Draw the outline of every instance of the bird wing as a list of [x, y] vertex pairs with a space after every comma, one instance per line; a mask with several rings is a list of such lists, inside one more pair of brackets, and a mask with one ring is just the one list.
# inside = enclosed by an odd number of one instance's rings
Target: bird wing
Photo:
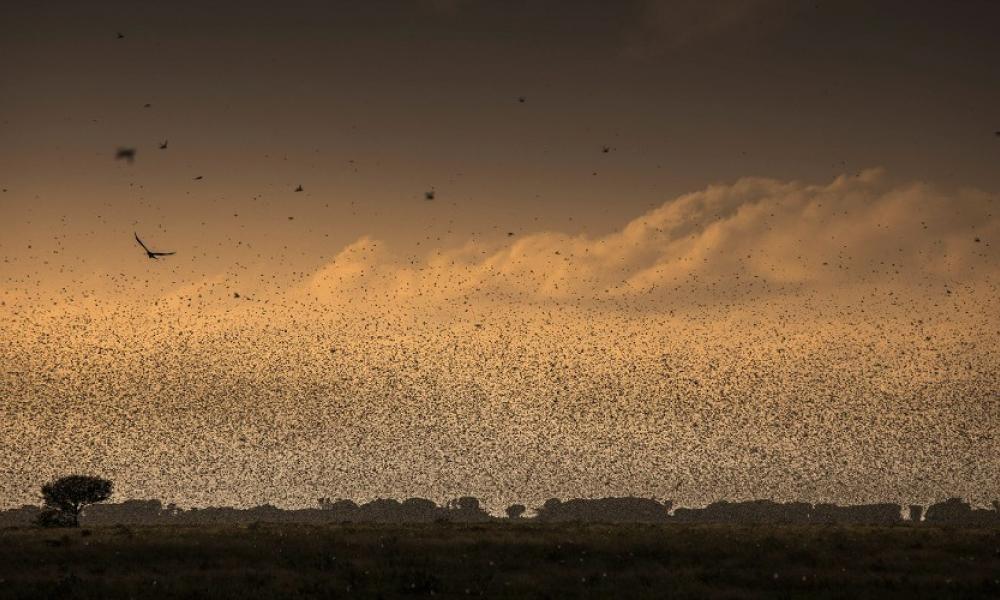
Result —
[[152, 252], [151, 254], [155, 256], [166, 256], [173, 255], [176, 253], [174, 252]]
[[141, 240], [138, 236], [134, 231], [135, 238], [136, 240], [142, 247], [146, 252], [150, 252], [150, 251]]

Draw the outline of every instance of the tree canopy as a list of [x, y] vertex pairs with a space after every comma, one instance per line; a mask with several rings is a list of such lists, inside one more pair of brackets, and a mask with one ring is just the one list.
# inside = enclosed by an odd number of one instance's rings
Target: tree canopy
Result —
[[43, 486], [42, 493], [46, 509], [47, 519], [40, 519], [41, 524], [79, 526], [79, 515], [87, 505], [101, 502], [108, 499], [113, 494], [113, 485], [111, 481], [98, 477], [82, 475], [72, 475], [57, 479]]

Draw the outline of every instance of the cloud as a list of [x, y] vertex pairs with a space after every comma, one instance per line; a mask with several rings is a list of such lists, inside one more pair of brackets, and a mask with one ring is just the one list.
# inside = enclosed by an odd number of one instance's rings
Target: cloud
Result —
[[1000, 219], [993, 213], [997, 196], [977, 191], [944, 192], [920, 183], [892, 184], [879, 169], [817, 185], [751, 177], [675, 198], [604, 236], [570, 235], [559, 232], [541, 232], [491, 244], [473, 241], [432, 251], [420, 260], [407, 261], [393, 255], [386, 244], [363, 236], [313, 276], [304, 289], [308, 296], [325, 301], [370, 305], [404, 303], [421, 306], [490, 301], [509, 303], [586, 305], [628, 302], [632, 309], [656, 310], [687, 305], [725, 305], [777, 297], [839, 296], [849, 298], [875, 290], [910, 290], [911, 294], [935, 294], [949, 286], [993, 284], [997, 274], [996, 241], [1000, 236]]
[[289, 284], [272, 283], [256, 271], [218, 273], [181, 282], [153, 296], [143, 289], [126, 296], [95, 294], [71, 302], [40, 303], [32, 297], [6, 293], [7, 309], [39, 315], [104, 314], [120, 310], [147, 311], [158, 319], [244, 324], [310, 310], [345, 315], [388, 314], [452, 319], [492, 313], [526, 316], [529, 310], [593, 311], [630, 316], [684, 312], [705, 319], [738, 310], [810, 316], [827, 309], [910, 312], [939, 306], [942, 299], [965, 302], [961, 311], [984, 313], [1000, 279], [998, 194], [974, 190], [947, 190], [916, 182], [898, 182], [876, 169], [818, 184], [762, 178], [745, 178], [676, 197], [600, 236], [548, 231], [492, 239], [476, 237], [427, 250], [423, 255], [401, 254], [390, 242], [365, 235], [340, 250], [333, 259]]

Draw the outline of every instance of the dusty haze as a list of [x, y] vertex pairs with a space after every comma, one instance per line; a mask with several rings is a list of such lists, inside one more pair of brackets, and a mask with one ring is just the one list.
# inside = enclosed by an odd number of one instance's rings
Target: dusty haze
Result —
[[[1000, 213], [1000, 84], [990, 74], [1000, 53], [993, 3], [796, 3], [777, 1], [703, 2], [456, 2], [286, 3], [282, 13], [260, 2], [154, 7], [117, 2], [0, 8], [0, 507], [37, 502], [39, 485], [54, 475], [85, 471], [114, 479], [118, 498], [154, 497], [184, 505], [311, 505], [320, 497], [478, 497], [494, 511], [516, 500], [534, 506], [549, 497], [652, 496], [688, 506], [723, 499], [928, 503], [958, 494], [980, 504], [1000, 497], [1000, 355]], [[136, 231], [151, 248], [178, 254], [149, 261], [132, 238]], [[135, 164], [113, 158], [118, 147], [136, 147]]]

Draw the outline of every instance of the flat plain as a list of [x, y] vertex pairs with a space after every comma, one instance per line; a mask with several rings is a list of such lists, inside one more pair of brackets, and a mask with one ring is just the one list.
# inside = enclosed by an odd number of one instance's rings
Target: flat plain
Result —
[[902, 526], [890, 527], [673, 524], [663, 525], [494, 523], [364, 524], [311, 525], [254, 523], [248, 526], [123, 526], [76, 529], [11, 528], [0, 531], [0, 598], [290, 598], [469, 596], [520, 598], [616, 597], [621, 598], [745, 598], [770, 597], [851, 598], [1000, 598], [1000, 530]]

